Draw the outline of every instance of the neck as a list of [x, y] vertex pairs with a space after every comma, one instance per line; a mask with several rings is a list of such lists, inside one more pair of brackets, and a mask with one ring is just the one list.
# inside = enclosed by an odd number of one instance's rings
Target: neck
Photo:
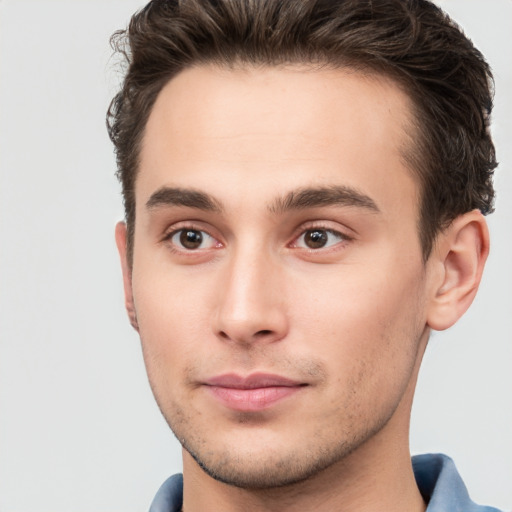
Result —
[[290, 486], [266, 489], [242, 489], [214, 480], [201, 469], [188, 453], [184, 451], [184, 512], [197, 512], [205, 510], [212, 512], [232, 512], [242, 510], [250, 512], [295, 512], [309, 510], [320, 512], [336, 510], [347, 510], [361, 512], [424, 512], [426, 507], [417, 487], [412, 468], [408, 443], [408, 431], [405, 436], [394, 423], [396, 418], [392, 418], [382, 431], [341, 461], [305, 481]]
[[416, 485], [408, 451], [406, 454], [397, 454], [391, 459], [383, 460], [373, 457], [364, 464], [353, 459], [357, 458], [355, 453], [342, 462], [325, 470], [306, 481], [286, 487], [266, 489], [241, 489], [217, 481], [206, 475], [203, 471], [187, 453], [184, 457], [184, 512], [197, 512], [205, 510], [212, 512], [231, 512], [243, 510], [250, 512], [297, 512], [307, 510], [322, 512], [337, 510], [347, 510], [361, 512], [424, 512], [426, 507]]

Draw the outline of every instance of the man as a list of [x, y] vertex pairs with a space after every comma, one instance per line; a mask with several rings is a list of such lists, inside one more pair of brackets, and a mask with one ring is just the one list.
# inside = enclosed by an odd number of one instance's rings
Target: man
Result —
[[114, 98], [109, 113], [109, 131], [116, 148], [127, 219], [115, 229], [122, 264], [127, 309], [132, 326], [139, 332], [150, 384], [163, 415], [183, 447], [183, 475], [170, 478], [156, 495], [151, 511], [370, 511], [490, 511], [471, 502], [451, 460], [438, 454], [410, 458], [408, 442], [409, 419], [416, 379], [431, 330], [443, 330], [454, 324], [471, 304], [478, 287], [490, 244], [483, 214], [491, 212], [494, 196], [491, 179], [496, 163], [488, 128], [492, 104], [491, 73], [483, 57], [448, 18], [431, 3], [419, 0], [343, 1], [162, 0], [153, 2], [133, 17], [127, 32], [116, 37], [117, 48], [128, 56], [129, 67], [121, 92]]

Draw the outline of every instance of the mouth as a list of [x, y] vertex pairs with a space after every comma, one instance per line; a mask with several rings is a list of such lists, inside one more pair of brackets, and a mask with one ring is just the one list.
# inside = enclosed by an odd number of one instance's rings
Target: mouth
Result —
[[278, 375], [260, 373], [257, 373], [244, 377], [234, 374], [227, 374], [218, 376], [207, 380], [204, 384], [213, 397], [222, 404], [230, 409], [241, 412], [254, 412], [264, 410], [287, 398], [291, 397], [301, 390], [305, 388], [307, 384], [289, 379]]

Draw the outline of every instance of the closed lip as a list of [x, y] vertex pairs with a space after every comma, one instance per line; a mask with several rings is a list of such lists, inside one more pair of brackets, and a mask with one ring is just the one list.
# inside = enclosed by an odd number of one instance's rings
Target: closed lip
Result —
[[208, 379], [204, 384], [209, 393], [221, 404], [231, 410], [239, 412], [252, 413], [263, 411], [292, 396], [294, 396], [308, 384], [277, 375], [264, 373], [255, 373], [248, 376], [242, 376], [235, 374], [225, 374]]
[[307, 385], [307, 384], [274, 374], [262, 373], [254, 373], [245, 377], [235, 374], [226, 374], [217, 376], [206, 380], [205, 384], [209, 386], [221, 387], [235, 389], [246, 390], [270, 387], [295, 387]]

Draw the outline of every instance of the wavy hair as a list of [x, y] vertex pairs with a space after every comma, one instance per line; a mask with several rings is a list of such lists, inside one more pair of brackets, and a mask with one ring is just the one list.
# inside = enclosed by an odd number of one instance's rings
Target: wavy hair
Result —
[[128, 250], [131, 260], [135, 220], [135, 185], [139, 164], [139, 154], [146, 124], [154, 102], [164, 85], [181, 71], [194, 65], [212, 63], [220, 66], [251, 65], [310, 64], [353, 68], [389, 76], [407, 92], [414, 105], [414, 122], [417, 134], [405, 158], [421, 185], [418, 227], [424, 260], [428, 258], [437, 234], [459, 215], [478, 208], [484, 215], [493, 211], [494, 193], [491, 177], [497, 164], [489, 127], [493, 98], [493, 78], [487, 62], [462, 31], [443, 11], [427, 0], [154, 0], [133, 16], [127, 29], [115, 33], [111, 40], [113, 48], [125, 58], [126, 72], [121, 89], [111, 102], [107, 115], [108, 132], [115, 148], [128, 228]]

